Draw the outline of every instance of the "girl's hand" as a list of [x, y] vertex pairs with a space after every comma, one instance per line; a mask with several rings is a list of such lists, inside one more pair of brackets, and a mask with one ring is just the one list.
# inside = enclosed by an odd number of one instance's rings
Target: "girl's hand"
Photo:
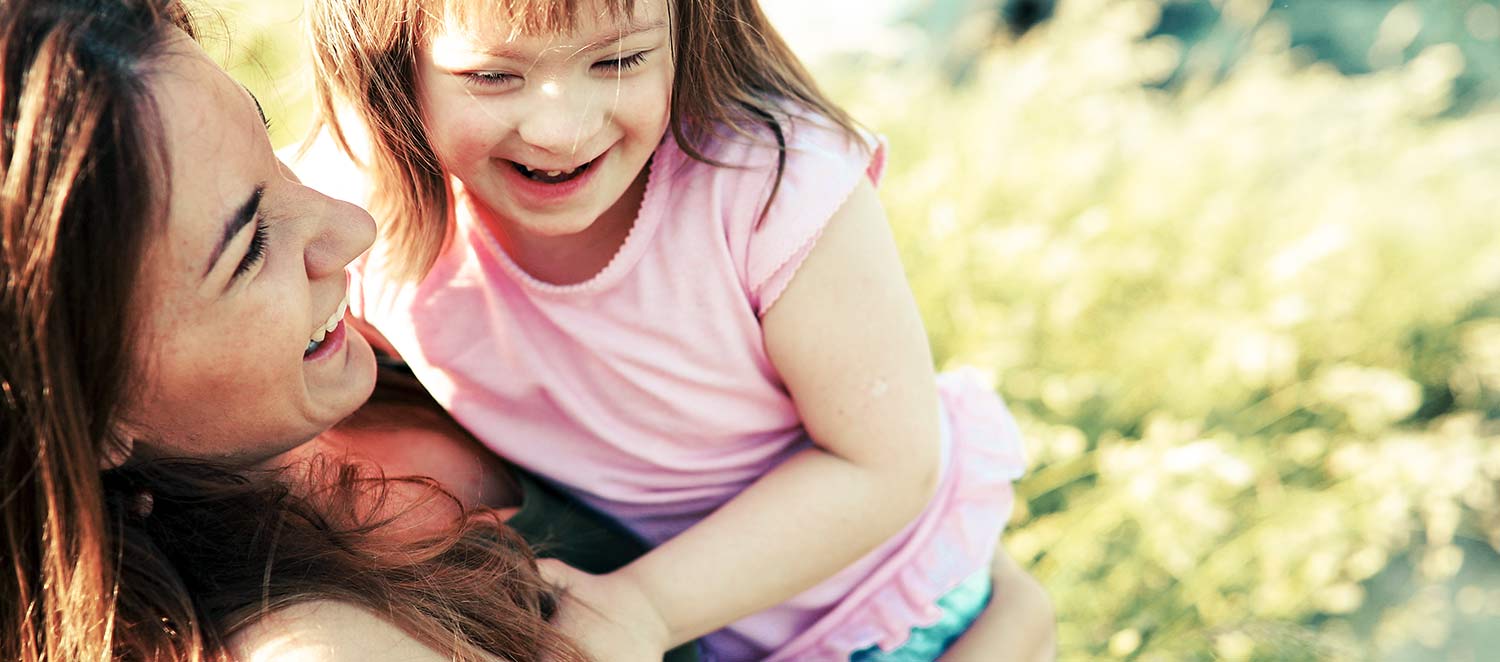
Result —
[[638, 585], [622, 574], [593, 575], [580, 571], [554, 559], [544, 559], [538, 562], [543, 577], [563, 590], [563, 597], [553, 623], [586, 654], [596, 662], [660, 662], [668, 649], [668, 630], [658, 611]]

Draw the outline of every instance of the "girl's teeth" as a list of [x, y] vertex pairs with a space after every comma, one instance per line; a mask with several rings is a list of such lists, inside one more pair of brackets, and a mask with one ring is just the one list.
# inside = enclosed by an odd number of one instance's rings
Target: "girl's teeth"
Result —
[[524, 175], [535, 180], [553, 183], [560, 183], [580, 174], [589, 164], [584, 164], [568, 170], [547, 170], [535, 169], [520, 163], [512, 162], [516, 169]]
[[327, 332], [327, 328], [320, 328], [315, 332], [311, 338], [312, 342], [317, 343], [323, 341], [326, 336]]

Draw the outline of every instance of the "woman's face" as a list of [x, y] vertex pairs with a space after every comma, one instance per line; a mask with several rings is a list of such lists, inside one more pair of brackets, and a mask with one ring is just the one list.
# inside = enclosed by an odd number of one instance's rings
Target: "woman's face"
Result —
[[148, 76], [149, 89], [158, 107], [170, 185], [160, 237], [148, 245], [135, 304], [143, 322], [140, 369], [123, 425], [128, 434], [155, 453], [258, 464], [304, 443], [351, 413], [370, 396], [376, 371], [370, 345], [342, 322], [350, 284], [345, 267], [372, 244], [375, 226], [367, 212], [304, 187], [275, 157], [255, 101], [184, 34], [176, 33]]

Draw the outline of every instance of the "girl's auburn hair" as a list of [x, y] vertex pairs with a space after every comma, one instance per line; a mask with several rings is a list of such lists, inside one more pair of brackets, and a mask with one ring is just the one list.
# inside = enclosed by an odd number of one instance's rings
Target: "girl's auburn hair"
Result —
[[365, 607], [453, 659], [582, 659], [547, 623], [554, 598], [523, 541], [491, 517], [475, 515], [439, 538], [413, 544], [392, 534], [380, 503], [387, 482], [353, 467], [329, 464], [311, 472], [320, 489], [295, 490], [275, 474], [250, 474], [196, 461], [139, 461], [101, 472], [102, 460], [119, 450], [119, 413], [132, 388], [138, 273], [170, 190], [160, 118], [150, 92], [151, 71], [177, 28], [192, 33], [188, 14], [176, 0], [2, 0], [0, 4], [0, 519], [0, 660], [22, 662], [188, 662], [229, 659], [229, 637], [270, 611], [299, 602], [336, 599]]
[[[379, 257], [386, 272], [400, 280], [420, 280], [434, 264], [448, 235], [453, 193], [425, 130], [416, 92], [416, 57], [444, 17], [476, 18], [475, 0], [311, 0], [308, 25], [312, 44], [317, 118], [304, 145], [304, 151], [325, 129], [346, 156], [362, 166], [371, 183], [368, 205], [380, 223]], [[755, 0], [666, 0], [671, 15], [674, 74], [669, 126], [678, 145], [690, 158], [716, 166], [731, 166], [708, 157], [708, 142], [726, 131], [753, 138], [768, 128], [780, 151], [777, 175], [765, 208], [776, 195], [786, 160], [785, 132], [793, 108], [826, 118], [855, 140], [859, 132], [853, 119], [821, 92], [812, 77], [770, 23]], [[489, 16], [500, 16], [522, 34], [571, 33], [577, 13], [586, 4], [599, 2], [616, 21], [631, 16], [638, 0], [507, 0], [484, 7]], [[340, 119], [340, 107], [348, 107], [368, 134], [369, 150], [353, 150]]]

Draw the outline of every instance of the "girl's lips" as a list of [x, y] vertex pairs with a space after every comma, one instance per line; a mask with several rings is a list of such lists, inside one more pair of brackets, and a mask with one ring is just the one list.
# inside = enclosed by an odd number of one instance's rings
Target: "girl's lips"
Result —
[[346, 336], [346, 320], [340, 320], [336, 327], [327, 334], [319, 346], [311, 353], [304, 356], [304, 362], [318, 362], [332, 355], [344, 347]]
[[587, 186], [593, 179], [595, 172], [599, 170], [603, 159], [610, 153], [607, 151], [588, 163], [582, 172], [567, 181], [551, 184], [535, 180], [521, 173], [512, 161], [499, 159], [497, 164], [509, 188], [513, 191], [524, 201], [542, 205], [553, 204], [564, 201]]

